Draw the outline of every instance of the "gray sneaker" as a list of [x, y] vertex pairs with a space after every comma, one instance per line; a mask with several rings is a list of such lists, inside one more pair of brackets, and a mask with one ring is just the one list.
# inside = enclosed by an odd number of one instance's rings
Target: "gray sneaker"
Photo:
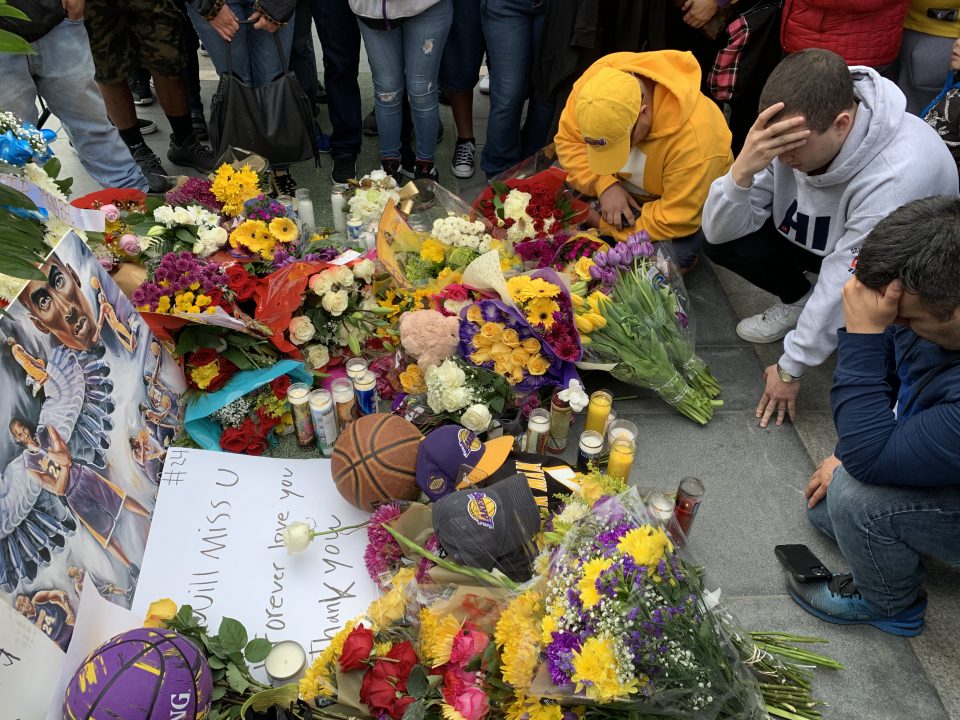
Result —
[[777, 303], [761, 313], [744, 319], [736, 326], [736, 333], [743, 340], [751, 343], [764, 344], [774, 342], [781, 339], [792, 329], [796, 326], [800, 315], [811, 293], [807, 293], [801, 300], [791, 304]]
[[135, 148], [130, 148], [133, 158], [144, 174], [148, 182], [150, 194], [164, 193], [172, 187], [172, 183], [163, 167], [159, 157], [144, 143]]

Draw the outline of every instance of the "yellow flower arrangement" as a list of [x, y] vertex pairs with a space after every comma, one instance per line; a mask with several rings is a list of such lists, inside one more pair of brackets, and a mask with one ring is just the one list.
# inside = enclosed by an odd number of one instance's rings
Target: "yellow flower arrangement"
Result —
[[596, 582], [601, 573], [612, 566], [612, 561], [608, 558], [594, 558], [583, 564], [583, 575], [577, 584], [578, 589], [580, 593], [580, 599], [583, 605], [584, 609], [590, 609], [600, 601], [600, 595], [596, 587]]
[[516, 348], [520, 346], [520, 340], [518, 332], [511, 328], [506, 328], [501, 335], [501, 341], [505, 344], [512, 348]]
[[231, 232], [229, 241], [231, 246], [235, 248], [244, 248], [251, 252], [259, 254], [264, 260], [273, 260], [273, 251], [277, 242], [269, 227], [263, 220], [246, 220]]
[[527, 352], [532, 355], [540, 352], [541, 348], [541, 343], [535, 338], [527, 338], [521, 343], [521, 347]]
[[420, 253], [420, 258], [427, 261], [439, 264], [444, 262], [445, 258], [445, 246], [437, 240], [431, 237], [426, 239], [421, 246]]
[[503, 332], [505, 327], [503, 323], [493, 322], [487, 322], [480, 326], [480, 333], [485, 339], [495, 340], [499, 339]]
[[607, 703], [637, 692], [640, 686], [646, 682], [646, 678], [631, 677], [626, 683], [621, 683], [618, 676], [618, 663], [610, 641], [601, 637], [589, 637], [579, 651], [574, 652], [572, 664], [574, 671], [571, 678], [576, 684], [576, 692], [585, 692], [589, 699], [602, 703]]
[[646, 525], [631, 530], [621, 538], [617, 546], [618, 550], [629, 555], [640, 566], [647, 566], [651, 573], [667, 551], [674, 549], [663, 528]]
[[388, 626], [403, 617], [406, 612], [407, 596], [407, 587], [415, 575], [415, 570], [411, 568], [404, 568], [397, 572], [389, 582], [391, 589], [368, 607], [367, 614], [373, 622], [375, 626], [374, 630]]
[[404, 371], [399, 374], [399, 379], [404, 392], [408, 394], [422, 394], [426, 392], [425, 379], [421, 370], [417, 364], [414, 363], [409, 365]]
[[217, 169], [214, 175], [211, 191], [217, 199], [224, 203], [223, 211], [224, 215], [235, 216], [242, 212], [244, 202], [257, 196], [260, 192], [257, 174], [251, 170], [250, 165], [243, 165], [239, 171], [235, 170], [230, 164], [224, 164]]
[[503, 679], [519, 693], [525, 692], [531, 683], [538, 660], [540, 648], [536, 618], [542, 610], [542, 597], [536, 590], [528, 590], [514, 598], [501, 615], [496, 625], [494, 636], [497, 646], [501, 648], [502, 668]]
[[554, 298], [560, 294], [560, 288], [556, 285], [540, 278], [533, 278], [523, 275], [508, 279], [507, 284], [507, 289], [514, 301], [521, 305], [535, 299]]
[[294, 241], [298, 236], [298, 230], [296, 224], [288, 218], [284, 217], [278, 217], [271, 220], [268, 227], [269, 231], [276, 241], [283, 243], [288, 243]]
[[548, 370], [550, 366], [550, 362], [540, 354], [531, 357], [527, 364], [527, 370], [531, 375], [538, 376], [544, 375]]
[[425, 648], [428, 656], [431, 660], [431, 667], [438, 667], [449, 662], [454, 638], [461, 629], [461, 624], [453, 614], [446, 614], [437, 622], [431, 644]]
[[553, 317], [553, 313], [558, 312], [560, 308], [558, 303], [545, 297], [540, 297], [530, 301], [525, 305], [526, 319], [533, 325], [542, 325], [548, 329], [552, 326], [555, 321]]
[[335, 681], [337, 666], [337, 660], [341, 655], [346, 638], [361, 620], [361, 616], [348, 621], [316, 659], [299, 682], [300, 697], [311, 703], [316, 697], [336, 698], [336, 686]]

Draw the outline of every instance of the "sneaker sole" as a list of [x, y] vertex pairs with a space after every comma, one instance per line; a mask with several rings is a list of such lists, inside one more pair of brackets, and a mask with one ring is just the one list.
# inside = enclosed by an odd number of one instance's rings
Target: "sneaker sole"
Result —
[[737, 336], [744, 341], [756, 344], [769, 344], [780, 340], [793, 329], [792, 327], [784, 330], [783, 332], [772, 336], [755, 336], [746, 331], [742, 330], [739, 324], [737, 325], [736, 332]]
[[475, 173], [475, 168], [472, 168], [468, 171], [458, 170], [455, 166], [451, 165], [451, 173], [456, 177], [462, 179], [467, 179], [473, 177]]
[[892, 620], [878, 620], [874, 621], [842, 619], [828, 614], [815, 608], [793, 591], [789, 590], [790, 597], [805, 611], [823, 621], [839, 625], [869, 625], [889, 634], [904, 637], [916, 637], [922, 632], [924, 625], [924, 619], [923, 614], [926, 608], [926, 601], [914, 611], [921, 614], [916, 619]]
[[138, 106], [147, 106], [153, 104], [154, 98], [137, 99], [135, 98], [133, 102]]
[[158, 127], [156, 123], [152, 121], [147, 124], [140, 126], [140, 131], [142, 135], [147, 135], [156, 133], [158, 131]]

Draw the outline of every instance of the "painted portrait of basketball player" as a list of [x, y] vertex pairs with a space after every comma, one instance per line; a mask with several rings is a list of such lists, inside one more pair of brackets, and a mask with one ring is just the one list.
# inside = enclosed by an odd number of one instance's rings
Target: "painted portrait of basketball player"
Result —
[[133, 307], [80, 238], [70, 232], [40, 267], [44, 278], [30, 281], [0, 320], [0, 422], [0, 590], [24, 617], [40, 617], [62, 647], [70, 632], [62, 606], [78, 607], [80, 577], [96, 578], [98, 587], [121, 589], [105, 594], [111, 601], [128, 607], [139, 573], [157, 490], [157, 477], [171, 432], [179, 425], [183, 377], [173, 360], [161, 349]]

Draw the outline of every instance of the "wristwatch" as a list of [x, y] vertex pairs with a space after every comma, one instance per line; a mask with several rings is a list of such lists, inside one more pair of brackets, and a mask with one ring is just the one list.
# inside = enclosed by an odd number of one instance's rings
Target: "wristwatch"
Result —
[[781, 367], [778, 362], [776, 367], [779, 378], [781, 381], [787, 384], [798, 382], [801, 380], [801, 376], [794, 376], [790, 374]]

